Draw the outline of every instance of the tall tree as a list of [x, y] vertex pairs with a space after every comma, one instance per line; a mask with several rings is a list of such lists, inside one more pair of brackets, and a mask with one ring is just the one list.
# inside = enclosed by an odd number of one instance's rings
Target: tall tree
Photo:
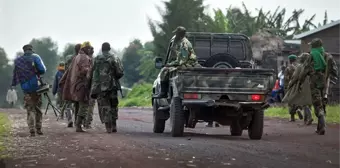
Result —
[[6, 103], [5, 101], [6, 101], [7, 90], [8, 90], [11, 84], [12, 75], [13, 67], [7, 63], [10, 61], [8, 60], [7, 55], [5, 51], [1, 46], [0, 48], [0, 74], [1, 78], [0, 87], [0, 95], [3, 95], [1, 96], [0, 97], [0, 105], [1, 107], [5, 107]]
[[168, 43], [173, 35], [172, 31], [178, 26], [183, 26], [189, 31], [209, 31], [210, 26], [208, 25], [209, 21], [209, 17], [204, 13], [205, 6], [203, 4], [203, 0], [171, 0], [167, 2], [163, 2], [165, 6], [165, 11], [161, 10], [158, 6], [158, 10], [162, 18], [162, 22], [155, 22], [149, 19], [149, 24], [151, 32], [154, 38], [155, 51], [155, 55], [160, 55], [164, 56], [166, 52]]
[[58, 52], [58, 47], [56, 42], [54, 41], [49, 37], [42, 37], [44, 38], [35, 39], [35, 38], [31, 40], [30, 44], [33, 46], [35, 52], [39, 55], [40, 55], [47, 69], [47, 70], [46, 74], [43, 75], [45, 80], [45, 82], [47, 82], [50, 84], [52, 84], [54, 76], [56, 71], [56, 67], [58, 63], [59, 59]]
[[125, 72], [124, 73], [123, 81], [125, 85], [125, 86], [130, 87], [141, 79], [141, 76], [138, 71], [138, 68], [140, 65], [141, 56], [140, 53], [138, 53], [139, 50], [143, 48], [143, 46], [140, 41], [141, 40], [136, 39], [134, 40], [133, 40], [125, 50], [125, 51], [122, 57], [122, 62], [124, 69]]
[[153, 54], [154, 46], [152, 42], [146, 42], [144, 45], [144, 47], [138, 51], [139, 55], [143, 56], [142, 57], [140, 62], [141, 62], [140, 66], [138, 68], [139, 73], [143, 78], [144, 81], [149, 83], [153, 82], [154, 78], [155, 80], [159, 72], [159, 70], [155, 69], [154, 64], [155, 55]]
[[69, 55], [74, 55], [75, 49], [74, 49], [76, 44], [71, 43], [67, 43], [69, 44], [66, 44], [63, 51], [61, 56], [64, 61], [66, 61], [65, 58]]

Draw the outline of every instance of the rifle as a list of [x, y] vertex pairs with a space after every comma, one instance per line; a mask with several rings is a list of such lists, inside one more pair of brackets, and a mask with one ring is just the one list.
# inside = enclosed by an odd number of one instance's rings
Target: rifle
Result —
[[117, 79], [115, 79], [116, 85], [118, 89], [119, 90], [122, 97], [123, 99], [124, 97], [121, 86], [120, 81]]

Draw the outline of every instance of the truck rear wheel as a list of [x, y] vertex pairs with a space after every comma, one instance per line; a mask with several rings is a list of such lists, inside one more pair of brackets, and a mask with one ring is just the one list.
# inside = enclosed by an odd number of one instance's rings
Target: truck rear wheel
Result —
[[262, 138], [264, 123], [264, 111], [262, 110], [258, 110], [260, 111], [256, 111], [253, 113], [252, 120], [249, 125], [248, 128], [248, 135], [250, 139], [255, 140], [260, 140]]
[[171, 133], [172, 137], [179, 137], [183, 136], [184, 132], [184, 128], [185, 118], [183, 109], [181, 99], [180, 97], [172, 97], [170, 110], [171, 116], [171, 122], [172, 126]]
[[153, 132], [156, 133], [162, 133], [164, 132], [166, 120], [164, 119], [159, 119], [157, 116], [159, 106], [155, 98], [153, 101], [153, 121], [154, 123], [153, 128]]
[[241, 136], [243, 132], [243, 130], [238, 122], [239, 121], [233, 121], [231, 125], [230, 126], [230, 132], [232, 136]]

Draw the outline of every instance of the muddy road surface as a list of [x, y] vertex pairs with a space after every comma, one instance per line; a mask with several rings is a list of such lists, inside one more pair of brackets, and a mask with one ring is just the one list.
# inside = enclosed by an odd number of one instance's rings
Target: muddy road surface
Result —
[[44, 136], [29, 137], [26, 121], [26, 112], [21, 110], [6, 110], [12, 123], [12, 136], [7, 138], [8, 148], [11, 157], [5, 159], [0, 167], [13, 168], [92, 168], [179, 168], [184, 167], [211, 168], [230, 167], [239, 168], [339, 168], [339, 125], [328, 125], [326, 135], [321, 137], [313, 132], [317, 125], [304, 126], [302, 121], [291, 123], [285, 120], [273, 119], [266, 119], [264, 133], [262, 140], [249, 140], [246, 130], [241, 137], [230, 137], [229, 127], [206, 128], [203, 122], [194, 129], [186, 129], [185, 137], [174, 138], [170, 136], [169, 124], [163, 134], [152, 134], [152, 109], [143, 109], [133, 108], [119, 110], [118, 133], [109, 134], [105, 133], [104, 125], [100, 123], [96, 109], [92, 128], [85, 133], [76, 133], [74, 128], [66, 128], [66, 120], [57, 121], [52, 111], [43, 117], [43, 126]]

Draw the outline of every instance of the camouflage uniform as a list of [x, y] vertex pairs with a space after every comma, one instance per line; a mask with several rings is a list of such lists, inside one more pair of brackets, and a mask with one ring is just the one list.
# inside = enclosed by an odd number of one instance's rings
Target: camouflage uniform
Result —
[[89, 106], [86, 118], [85, 119], [83, 125], [84, 123], [85, 128], [89, 129], [90, 127], [91, 129], [91, 124], [93, 120], [93, 112], [95, 104], [95, 99], [91, 99], [89, 103]]
[[[164, 97], [166, 96], [166, 92], [168, 88], [169, 82], [168, 84], [169, 76], [169, 72], [174, 69], [178, 67], [199, 67], [195, 53], [191, 43], [190, 42], [187, 38], [183, 36], [183, 38], [181, 39], [175, 39], [171, 48], [171, 55], [170, 60], [173, 60], [163, 68], [162, 69], [160, 73], [161, 95], [160, 93], [159, 97]], [[177, 27], [177, 29], [172, 33], [176, 33], [176, 36], [178, 36], [178, 33], [185, 33], [186, 32], [185, 28], [180, 26], [181, 27]]]
[[325, 60], [324, 59], [324, 55], [325, 53], [323, 48], [321, 39], [316, 38], [312, 40], [309, 44], [311, 45], [311, 51], [310, 53], [311, 57], [306, 62], [308, 69], [310, 69], [309, 73], [310, 77], [310, 84], [313, 104], [315, 112], [315, 114], [318, 118], [318, 123], [316, 132], [320, 135], [324, 135], [325, 133], [325, 112], [323, 99], [323, 95], [325, 84], [325, 72], [327, 68], [327, 64]]
[[[117, 84], [118, 80], [124, 75], [123, 71], [123, 67], [119, 59], [112, 54], [107, 51], [103, 51], [102, 54], [97, 56], [94, 61], [93, 72], [92, 84], [91, 91], [91, 98], [96, 98], [98, 103], [99, 113], [100, 117], [102, 121], [105, 125], [107, 133], [116, 132], [117, 130], [116, 125], [116, 121], [118, 118], [118, 96], [117, 92], [119, 88]], [[110, 48], [108, 43], [103, 43], [102, 50], [106, 45], [106, 48]]]
[[32, 94], [25, 94], [24, 96], [24, 100], [25, 108], [27, 111], [27, 121], [30, 132], [31, 133], [35, 133], [35, 128], [37, 131], [37, 132], [41, 131], [42, 125], [42, 113], [40, 109], [42, 104], [41, 97], [41, 96], [35, 93], [30, 93]]
[[[292, 63], [285, 69], [284, 74], [284, 90], [287, 91], [288, 89], [288, 85], [290, 81], [297, 66], [297, 62], [295, 61], [297, 58], [297, 56], [293, 55], [291, 55], [288, 57], [291, 62], [292, 60]], [[291, 120], [289, 121], [294, 122], [295, 120], [295, 115], [297, 111], [300, 119], [303, 119], [303, 117], [300, 110], [298, 110], [300, 107], [294, 104], [288, 104], [289, 110], [290, 116], [291, 114]]]

